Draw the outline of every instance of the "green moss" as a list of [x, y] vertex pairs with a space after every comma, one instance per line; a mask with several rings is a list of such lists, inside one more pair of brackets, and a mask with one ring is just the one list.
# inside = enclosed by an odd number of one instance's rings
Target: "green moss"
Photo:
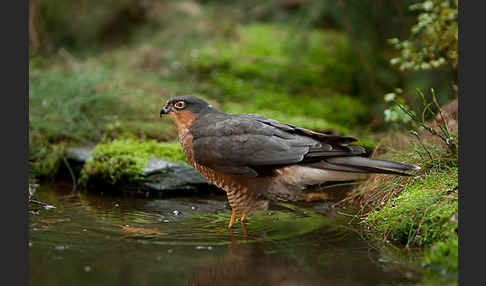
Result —
[[424, 252], [423, 265], [425, 268], [425, 273], [424, 280], [431, 285], [443, 284], [445, 282], [454, 282], [458, 280], [458, 237], [455, 233], [451, 233], [450, 238], [444, 241], [437, 242]]
[[237, 40], [228, 43], [226, 39], [218, 40], [198, 50], [197, 55], [193, 61], [193, 67], [200, 70], [207, 70], [222, 69], [240, 78], [257, 78], [261, 80], [279, 83], [302, 89], [314, 86], [327, 87], [333, 90], [349, 91], [353, 77], [356, 72], [356, 66], [349, 40], [342, 34], [331, 31], [313, 30], [297, 30], [288, 26], [263, 24], [254, 24], [246, 26], [242, 26], [237, 29]]
[[93, 158], [85, 163], [80, 181], [85, 184], [88, 180], [98, 180], [113, 185], [122, 182], [132, 182], [144, 179], [144, 175], [143, 170], [146, 166], [148, 159], [153, 158], [160, 158], [177, 162], [186, 162], [185, 156], [179, 144], [180, 143], [160, 143], [154, 140], [141, 142], [131, 139], [122, 139], [98, 144], [93, 151]]
[[373, 229], [385, 237], [385, 239], [394, 241], [407, 246], [415, 245], [420, 246], [428, 245], [447, 238], [449, 232], [457, 226], [449, 224], [450, 218], [457, 213], [458, 208], [456, 188], [458, 184], [457, 169], [453, 168], [446, 171], [433, 171], [416, 180], [412, 180], [404, 188], [401, 194], [393, 199], [380, 209], [371, 212], [365, 219], [365, 223]]
[[320, 97], [316, 97], [306, 93], [296, 94], [292, 94], [280, 86], [263, 82], [259, 80], [245, 80], [237, 78], [227, 74], [217, 73], [213, 75], [212, 84], [220, 91], [211, 97], [219, 102], [223, 111], [231, 113], [258, 113], [281, 121], [295, 124], [304, 127], [314, 129], [331, 129], [345, 133], [349, 132], [349, 128], [361, 125], [368, 121], [370, 115], [368, 107], [360, 100], [356, 98], [342, 94], [332, 93], [327, 90], [323, 90]]
[[40, 138], [31, 133], [29, 145], [29, 177], [34, 178], [53, 178], [57, 173], [62, 162], [64, 154], [65, 148], [65, 144], [50, 144]]
[[236, 41], [217, 40], [197, 50], [196, 56], [190, 60], [189, 66], [200, 74], [200, 91], [221, 103], [222, 109], [227, 112], [238, 113], [258, 113], [283, 121], [314, 129], [331, 129], [345, 133], [351, 128], [367, 123], [371, 119], [370, 108], [358, 98], [347, 95], [352, 89], [356, 66], [346, 37], [338, 33], [313, 30], [298, 31], [299, 36], [295, 36], [296, 32], [288, 26], [260, 24], [239, 27]]
[[[330, 125], [339, 126], [339, 129], [346, 129], [366, 122], [369, 114], [368, 109], [360, 100], [352, 97], [340, 94], [327, 94], [321, 97], [315, 97], [304, 94], [299, 94], [293, 95], [277, 89], [269, 89], [251, 88], [244, 93], [246, 98], [231, 100], [223, 100], [222, 108], [226, 111], [231, 112], [258, 113], [264, 114], [263, 112], [280, 114], [284, 117], [289, 118], [296, 117], [303, 117], [308, 118], [307, 122], [301, 122], [306, 125], [302, 127], [309, 127], [308, 125], [317, 125], [308, 122], [317, 120], [325, 124], [319, 128], [326, 128]], [[242, 94], [237, 97], [242, 97]]]
[[266, 107], [259, 107], [252, 102], [250, 103], [243, 103], [230, 102], [221, 104], [223, 111], [231, 113], [255, 113], [263, 115], [276, 120], [315, 130], [330, 130], [339, 131], [343, 133], [348, 133], [349, 129], [346, 127], [333, 122], [329, 121], [324, 117], [315, 117], [309, 116], [302, 112], [300, 114], [296, 113], [287, 112], [288, 110], [284, 108], [280, 109], [272, 108], [272, 104], [265, 108]]

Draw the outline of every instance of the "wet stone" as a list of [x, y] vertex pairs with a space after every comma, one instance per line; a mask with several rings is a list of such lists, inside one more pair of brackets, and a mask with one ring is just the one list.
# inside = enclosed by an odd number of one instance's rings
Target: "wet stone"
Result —
[[147, 186], [150, 190], [160, 191], [183, 190], [196, 190], [210, 186], [206, 179], [199, 174], [196, 170], [189, 166], [165, 161], [158, 159], [152, 159], [150, 166], [144, 170], [149, 171], [147, 175], [148, 182], [143, 185]]
[[148, 160], [147, 165], [144, 169], [144, 173], [148, 176], [154, 174], [161, 173], [159, 172], [164, 172], [170, 168], [178, 167], [180, 165], [175, 163], [174, 163], [155, 158], [153, 158]]
[[[206, 179], [190, 166], [188, 165], [176, 163], [157, 158], [150, 158], [144, 170], [145, 176], [145, 180], [140, 182], [141, 188], [147, 191], [142, 193], [147, 196], [156, 194], [165, 195], [172, 192], [180, 194], [180, 191], [199, 192], [209, 192], [217, 190], [215, 187], [208, 183]], [[68, 148], [66, 152], [66, 156], [70, 165], [76, 176], [79, 176], [83, 165], [86, 161], [92, 158], [92, 153], [93, 147], [77, 147], [73, 148]], [[123, 190], [123, 185], [119, 187]]]
[[92, 153], [93, 147], [76, 147], [74, 148], [68, 148], [66, 151], [66, 157], [70, 160], [82, 163], [92, 158]]

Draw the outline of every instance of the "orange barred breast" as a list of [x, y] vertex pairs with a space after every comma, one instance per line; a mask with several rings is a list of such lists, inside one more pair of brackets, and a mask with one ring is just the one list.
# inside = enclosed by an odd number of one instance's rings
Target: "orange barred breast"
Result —
[[255, 196], [250, 187], [250, 180], [246, 180], [233, 175], [220, 172], [199, 164], [194, 160], [192, 144], [193, 136], [188, 132], [181, 132], [179, 135], [179, 140], [182, 146], [182, 148], [188, 160], [193, 167], [206, 178], [209, 182], [226, 191], [229, 203], [233, 210], [239, 213], [247, 213], [251, 212], [253, 204], [255, 203]]

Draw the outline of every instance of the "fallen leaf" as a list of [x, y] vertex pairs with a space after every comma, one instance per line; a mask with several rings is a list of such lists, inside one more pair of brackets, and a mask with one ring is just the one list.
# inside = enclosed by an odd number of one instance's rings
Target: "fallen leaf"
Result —
[[33, 228], [33, 230], [38, 231], [48, 231], [52, 229], [52, 226], [48, 225], [41, 225], [41, 226], [37, 228]]
[[135, 227], [127, 225], [121, 225], [122, 229], [126, 234], [128, 237], [132, 237], [150, 235], [167, 235], [167, 233], [161, 232], [157, 229], [155, 228], [151, 228]]
[[42, 219], [39, 221], [46, 223], [57, 223], [71, 221], [71, 219], [69, 218], [52, 218], [48, 219]]
[[306, 193], [308, 194], [303, 194], [299, 196], [299, 200], [302, 200], [307, 202], [311, 202], [316, 201], [325, 200], [329, 198], [329, 195], [326, 193]]

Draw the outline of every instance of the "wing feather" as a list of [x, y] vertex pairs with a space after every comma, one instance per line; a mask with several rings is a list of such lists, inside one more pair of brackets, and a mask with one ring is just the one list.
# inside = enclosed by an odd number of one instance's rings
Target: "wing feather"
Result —
[[257, 115], [246, 115], [242, 114], [234, 115], [223, 113], [218, 113], [200, 118], [195, 122], [191, 130], [193, 137], [193, 146], [194, 158], [198, 163], [219, 171], [234, 174], [248, 176], [257, 176], [261, 169], [271, 169], [291, 164], [315, 162], [327, 157], [357, 155], [365, 153], [364, 149], [360, 147], [342, 145], [357, 140], [350, 137], [344, 137], [319, 133]]

